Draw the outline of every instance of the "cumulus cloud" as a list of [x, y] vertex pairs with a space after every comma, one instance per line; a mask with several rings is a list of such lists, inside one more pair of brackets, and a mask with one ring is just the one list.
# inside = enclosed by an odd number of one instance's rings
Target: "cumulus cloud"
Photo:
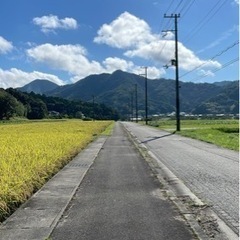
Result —
[[46, 44], [40, 45], [33, 48], [28, 49], [27, 54], [30, 58], [34, 59], [36, 62], [40, 62], [45, 64], [55, 69], [60, 70], [67, 71], [70, 75], [85, 76], [85, 73], [91, 73], [89, 74], [97, 73], [101, 73], [102, 69], [101, 64], [95, 61], [89, 61], [87, 57], [87, 52], [85, 48], [80, 45], [70, 45], [72, 44], [64, 45], [53, 45], [48, 43]]
[[73, 29], [77, 29], [78, 25], [76, 20], [72, 18], [69, 18], [67, 17], [63, 19], [59, 19], [58, 16], [52, 15], [47, 16], [37, 17], [33, 19], [33, 23], [36, 25], [40, 26], [42, 32], [46, 33], [51, 32], [55, 32], [56, 29], [66, 29], [64, 30]]
[[[125, 12], [116, 19], [109, 24], [105, 24], [99, 29], [97, 38], [96, 36], [93, 42], [99, 43], [106, 44], [112, 47], [119, 48], [125, 50], [124, 55], [130, 58], [139, 57], [148, 60], [152, 60], [155, 64], [160, 65], [164, 65], [170, 62], [170, 60], [176, 58], [174, 57], [175, 49], [175, 43], [173, 39], [174, 35], [170, 32], [166, 33], [166, 36], [162, 37], [159, 35], [152, 33], [150, 27], [146, 22], [127, 12]], [[191, 70], [200, 65], [204, 65], [204, 67], [214, 68], [222, 66], [216, 61], [210, 61], [202, 60], [196, 56], [194, 52], [187, 48], [179, 41], [179, 67], [184, 70]]]
[[[105, 72], [109, 72], [110, 73], [116, 70], [120, 69], [120, 70], [134, 73], [138, 75], [142, 73], [142, 69], [141, 67], [136, 65], [131, 61], [126, 61], [126, 60], [114, 57], [115, 58], [110, 57], [108, 58], [106, 58], [103, 62], [103, 66], [105, 70]], [[152, 79], [159, 78], [163, 75], [167, 73], [165, 71], [163, 68], [159, 69], [155, 67], [148, 67], [148, 78]]]
[[216, 75], [211, 71], [209, 70], [205, 70], [201, 69], [198, 74], [200, 76], [212, 76], [212, 77]]
[[155, 67], [148, 67], [148, 73], [147, 71], [148, 77], [148, 78], [153, 79], [157, 78], [157, 79], [161, 77], [166, 74], [166, 71], [162, 68], [159, 69]]
[[175, 45], [174, 41], [158, 40], [160, 41], [154, 41], [150, 43], [146, 44], [142, 44], [142, 45], [137, 47], [137, 48], [126, 51], [124, 54], [125, 55], [131, 58], [136, 57], [138, 57], [143, 58], [147, 60], [149, 59], [162, 64], [163, 64], [170, 60], [169, 59], [170, 55], [172, 58], [174, 57]]
[[154, 39], [153, 35], [150, 28], [146, 22], [127, 12], [124, 12], [115, 20], [109, 24], [105, 24], [99, 29], [97, 38], [95, 36], [94, 42], [98, 43], [102, 43], [118, 48], [122, 49], [123, 48], [127, 48], [136, 46], [141, 43], [148, 43]]
[[13, 68], [12, 68], [8, 70], [4, 70], [0, 68], [0, 79], [1, 79], [0, 83], [0, 87], [5, 88], [5, 89], [11, 87], [15, 88], [17, 87], [21, 87], [27, 84], [36, 79], [45, 79], [53, 82], [59, 85], [63, 85], [64, 82], [56, 76], [51, 74], [39, 72], [37, 71], [29, 72], [25, 72], [19, 69]]
[[181, 43], [179, 43], [179, 64], [180, 68], [181, 68], [188, 71], [200, 66], [202, 66], [205, 68], [216, 68], [221, 67], [221, 65], [218, 61], [208, 60], [202, 60], [195, 55], [194, 52], [188, 49]]
[[[158, 79], [162, 77], [162, 76], [166, 74], [166, 72], [164, 68], [160, 68], [160, 69], [153, 66], [148, 66], [147, 69], [147, 78], [150, 79]], [[135, 66], [135, 67], [132, 72], [137, 75], [139, 75], [144, 76], [145, 72], [145, 69], [144, 71], [143, 66], [139, 67], [140, 66]]]
[[[140, 46], [136, 49], [125, 52], [125, 55], [132, 58], [135, 57], [139, 57], [143, 58], [147, 60], [150, 59], [157, 63], [163, 64], [167, 64], [171, 61], [170, 60], [175, 58], [174, 54], [175, 50], [175, 42], [171, 40], [165, 41], [167, 40], [158, 40], [160, 41], [156, 41], [149, 44]], [[200, 65], [204, 65], [204, 67], [219, 67], [222, 65], [216, 61], [207, 61], [199, 59], [192, 51], [188, 49], [181, 43], [180, 42], [178, 46], [179, 54], [179, 67], [184, 70], [191, 70], [195, 68]]]
[[[80, 45], [53, 45], [49, 43], [37, 46], [31, 48], [26, 51], [28, 57], [33, 60], [37, 62], [46, 64], [49, 67], [59, 70], [65, 71], [69, 73], [71, 82], [75, 82], [91, 74], [110, 73], [114, 71], [119, 69], [124, 71], [133, 72], [139, 72], [139, 66], [137, 66], [131, 61], [127, 61], [123, 59], [115, 57], [109, 57], [102, 61], [101, 63], [96, 61], [90, 61], [88, 58], [86, 49]], [[163, 71], [156, 68], [151, 68], [153, 69], [149, 69], [149, 77], [160, 77], [160, 75], [165, 73]]]
[[[94, 61], [89, 59], [87, 50], [82, 46], [78, 44], [76, 45], [69, 44], [65, 45], [55, 45], [48, 43], [36, 46], [29, 44], [29, 48], [26, 52], [28, 57], [33, 60], [40, 63], [46, 64], [48, 67], [68, 72], [70, 76], [70, 80], [74, 82], [91, 74], [99, 74], [105, 72], [110, 73], [118, 69], [139, 74], [139, 66], [135, 65], [132, 59], [137, 58], [135, 57], [153, 61], [157, 67], [153, 67], [149, 66], [148, 71], [148, 78], [160, 78], [166, 73], [162, 66], [171, 62], [169, 61], [174, 58], [175, 46], [174, 35], [169, 31], [166, 36], [162, 36], [152, 33], [150, 28], [146, 22], [127, 12], [125, 12], [109, 24], [105, 24], [99, 29], [98, 33], [93, 42], [100, 44], [105, 44], [109, 46], [123, 50], [123, 56], [124, 56], [131, 60], [128, 60], [117, 57], [109, 57], [101, 62]], [[202, 60], [192, 51], [179, 42], [179, 67], [184, 70], [190, 71], [197, 67], [201, 66], [205, 71], [210, 69], [222, 66], [219, 62], [215, 61]], [[52, 23], [47, 26], [54, 26], [54, 24]]]
[[107, 70], [105, 71], [110, 73], [118, 69], [122, 70], [123, 71], [131, 71], [134, 66], [133, 62], [131, 61], [126, 61], [126, 60], [115, 57], [108, 57], [110, 58], [106, 58], [103, 62], [104, 68]]
[[12, 43], [8, 41], [2, 37], [0, 35], [0, 54], [5, 54], [9, 52], [13, 49], [13, 47]]

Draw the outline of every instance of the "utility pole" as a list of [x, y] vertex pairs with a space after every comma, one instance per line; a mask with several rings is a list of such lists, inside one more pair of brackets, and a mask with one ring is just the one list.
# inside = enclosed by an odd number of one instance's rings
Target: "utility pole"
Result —
[[95, 97], [96, 96], [92, 95], [92, 99], [93, 109], [93, 121], [95, 121]]
[[135, 104], [136, 110], [135, 108], [136, 114], [136, 123], [138, 123], [138, 98], [137, 94], [138, 96], [137, 89], [137, 84], [135, 84]]
[[141, 67], [145, 69], [145, 73], [144, 74], [140, 74], [140, 75], [144, 75], [145, 77], [145, 122], [147, 126], [148, 124], [148, 97], [147, 82], [147, 71], [148, 67], [144, 66], [146, 67]]
[[131, 121], [133, 121], [134, 114], [133, 111], [134, 107], [133, 109], [133, 92], [131, 92]]
[[175, 25], [175, 29], [173, 30], [168, 30], [170, 31], [174, 31], [175, 33], [175, 59], [171, 59], [172, 65], [176, 67], [176, 130], [179, 131], [180, 131], [180, 107], [179, 90], [179, 73], [178, 56], [178, 24], [177, 20], [180, 16], [180, 14], [173, 14], [169, 16], [168, 17], [165, 13], [164, 18], [174, 18]]

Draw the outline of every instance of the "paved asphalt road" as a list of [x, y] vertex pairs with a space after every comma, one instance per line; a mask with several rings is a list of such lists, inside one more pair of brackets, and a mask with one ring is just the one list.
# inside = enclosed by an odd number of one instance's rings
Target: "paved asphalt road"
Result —
[[78, 239], [99, 240], [120, 240], [128, 239], [144, 240], [148, 239], [181, 240], [195, 239], [184, 220], [181, 217], [177, 209], [165, 198], [159, 182], [156, 178], [146, 162], [142, 158], [128, 139], [122, 128], [120, 123], [116, 123], [113, 135], [108, 138], [98, 156], [86, 175], [69, 205], [58, 224], [51, 235], [51, 239], [61, 240], [62, 239], [74, 240]]
[[179, 178], [180, 178], [189, 189], [204, 202], [212, 206], [213, 209], [237, 234], [239, 223], [239, 156], [238, 152], [228, 150], [209, 144], [183, 137], [174, 134], [172, 135], [166, 132], [158, 130], [154, 128], [140, 125], [133, 123], [124, 123], [124, 126], [130, 131], [149, 149]]

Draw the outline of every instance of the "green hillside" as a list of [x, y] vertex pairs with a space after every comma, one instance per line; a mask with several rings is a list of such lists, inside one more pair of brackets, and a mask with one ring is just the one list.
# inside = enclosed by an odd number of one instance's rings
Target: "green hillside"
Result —
[[[138, 75], [125, 72], [118, 70], [111, 74], [107, 74], [91, 75], [73, 84], [59, 87], [51, 91], [44, 93], [50, 96], [55, 96], [73, 100], [77, 100], [90, 101], [94, 97], [96, 102], [103, 103], [116, 109], [123, 115], [129, 115], [131, 103], [131, 93], [135, 99], [135, 85], [137, 85], [138, 93], [138, 108], [140, 112], [144, 112], [145, 106], [145, 81], [144, 77]], [[238, 95], [239, 86], [238, 88], [239, 81], [235, 81], [233, 82], [224, 82], [224, 84], [216, 84], [201, 83], [197, 84], [189, 82], [180, 82], [180, 96], [181, 112], [193, 113], [197, 114], [216, 113], [220, 114], [223, 113], [235, 113], [238, 108], [239, 93]], [[149, 114], [155, 114], [170, 113], [175, 111], [175, 81], [167, 79], [156, 79], [154, 80], [148, 79], [148, 98]]]

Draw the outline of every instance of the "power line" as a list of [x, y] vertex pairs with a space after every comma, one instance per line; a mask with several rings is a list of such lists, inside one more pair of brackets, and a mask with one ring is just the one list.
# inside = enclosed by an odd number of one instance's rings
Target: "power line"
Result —
[[220, 1], [217, 1], [216, 3], [210, 10], [198, 23], [193, 29], [193, 30], [190, 31], [191, 33], [185, 41], [186, 42], [187, 42], [191, 39], [198, 33], [199, 33], [203, 26], [207, 24], [217, 13], [222, 8], [225, 3], [229, 1], [230, 0], [224, 0]]
[[[182, 19], [182, 12], [183, 12], [185, 8], [187, 8], [186, 13], [185, 11], [184, 16], [193, 4], [196, 1], [194, 0], [191, 1], [187, 0], [180, 10], [179, 13], [180, 16], [181, 14], [181, 19], [179, 19], [179, 23]], [[173, 12], [177, 12], [177, 9], [182, 5], [183, 1], [184, 0], [181, 0], [176, 7]], [[161, 54], [163, 50], [169, 42], [170, 41], [165, 41], [165, 42], [162, 47], [159, 54]], [[173, 27], [173, 22], [171, 26], [172, 27], [165, 27], [165, 29], [172, 29]], [[170, 56], [169, 59], [175, 58], [174, 57], [174, 53], [171, 58]], [[168, 23], [172, 20], [170, 19], [169, 19]], [[167, 32], [166, 30], [165, 32]]]
[[[163, 20], [161, 23], [160, 27], [158, 28], [160, 28], [159, 31], [160, 33], [162, 28], [163, 29], [169, 28], [168, 25], [169, 27], [169, 23], [173, 23], [172, 22], [169, 18], [166, 24], [165, 25], [164, 27], [163, 25], [163, 21], [164, 23], [165, 18], [161, 19]], [[174, 2], [174, 0], [172, 0], [164, 12], [167, 13], [168, 13], [168, 12], [172, 6]]]
[[239, 61], [239, 57], [236, 58], [224, 64], [222, 67], [217, 69], [216, 67], [216, 69], [212, 71], [214, 73], [223, 69], [236, 62]]
[[[164, 17], [163, 19], [162, 17], [162, 21], [160, 21], [160, 24], [158, 28], [159, 31], [157, 32], [162, 32], [162, 29], [166, 29], [169, 28], [169, 29], [173, 28], [172, 25], [173, 24], [171, 20], [172, 19], [168, 19], [166, 22]], [[161, 48], [160, 46], [159, 56], [160, 55], [161, 55], [163, 51], [166, 47], [169, 41], [165, 40], [163, 35], [159, 40]], [[170, 0], [172, 1], [168, 1], [170, 2], [167, 6], [165, 12], [166, 14], [169, 10], [170, 12], [170, 9], [174, 7], [174, 3], [176, 3], [176, 0]], [[148, 60], [148, 61], [150, 65], [150, 60]], [[184, 0], [180, 0], [182, 1]]]
[[183, 0], [181, 0], [178, 4], [173, 12], [177, 12], [178, 9], [183, 2]]
[[172, 0], [169, 6], [165, 11], [167, 13], [171, 7], [174, 2], [174, 0]]
[[[236, 58], [231, 60], [223, 65], [219, 68], [215, 68], [215, 69], [210, 72], [213, 73], [214, 73], [223, 69], [236, 62], [239, 61], [239, 57]], [[210, 75], [208, 74], [210, 73], [204, 73], [204, 74], [195, 78], [189, 81], [197, 81]]]
[[[180, 11], [181, 16], [183, 16], [181, 18], [182, 20], [192, 6], [194, 4], [195, 0], [190, 1], [192, 2], [188, 1], [186, 3]], [[185, 8], [187, 8], [185, 12], [183, 12]]]
[[[159, 32], [162, 32], [163, 29], [171, 29], [173, 28], [173, 24], [170, 18], [164, 23], [166, 24], [163, 24], [165, 19], [164, 17], [159, 27]], [[163, 43], [161, 48], [159, 52], [159, 55], [161, 55], [163, 51], [166, 47], [169, 42], [170, 41], [164, 40], [165, 35], [161, 37], [163, 38], [159, 40], [162, 42], [163, 41], [165, 42]], [[173, 6], [174, 2], [177, 2], [173, 0], [172, 0], [168, 6], [165, 11], [165, 13], [168, 13]], [[180, 6], [183, 1], [184, 0], [181, 0], [177, 7]]]
[[[196, 0], [190, 0], [192, 1], [186, 0], [185, 4], [182, 7], [179, 12], [180, 16], [181, 14], [181, 19], [179, 19], [179, 23], [182, 19], [182, 13], [186, 8], [186, 11], [184, 13], [185, 16], [186, 14], [189, 10], [195, 1]], [[160, 51], [159, 54], [160, 56], [162, 53], [163, 49], [165, 49], [167, 45], [170, 41], [168, 41], [166, 40], [162, 46]], [[181, 0], [176, 7], [173, 12], [177, 12], [175, 11], [182, 5], [183, 1], [184, 0]], [[174, 54], [171, 56], [169, 56], [169, 62], [171, 61], [170, 59], [174, 58]], [[172, 5], [173, 1], [172, 1], [167, 11], [169, 10]], [[172, 29], [173, 27], [174, 26], [167, 28], [166, 26], [165, 29]], [[168, 64], [165, 64], [167, 65], [163, 65], [166, 67], [168, 67]], [[170, 19], [169, 19], [168, 23], [172, 20]], [[166, 32], [168, 31], [164, 31], [162, 32]]]
[[189, 71], [179, 77], [181, 78], [198, 69], [205, 65], [210, 61], [220, 56], [228, 51], [232, 48], [239, 44], [239, 40], [235, 42], [226, 48], [215, 55], [207, 61], [197, 66], [193, 69], [190, 71]]

